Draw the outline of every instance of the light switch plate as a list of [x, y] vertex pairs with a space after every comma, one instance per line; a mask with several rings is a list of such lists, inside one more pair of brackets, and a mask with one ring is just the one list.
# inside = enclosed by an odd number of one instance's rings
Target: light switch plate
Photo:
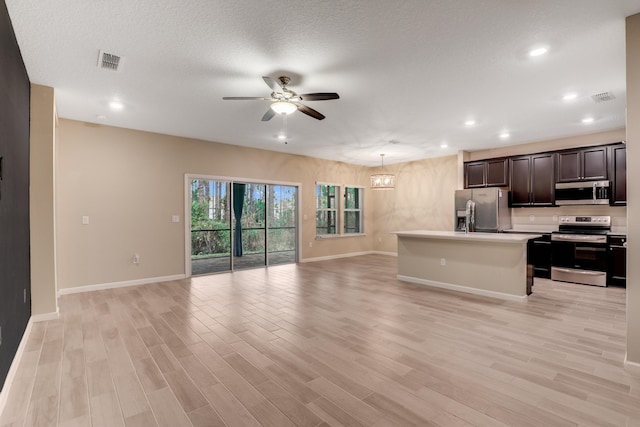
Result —
[[88, 225], [89, 223], [89, 216], [82, 216], [82, 224], [84, 225]]
[[171, 221], [174, 223], [176, 223], [180, 222], [180, 216], [178, 215], [174, 215], [171, 217]]

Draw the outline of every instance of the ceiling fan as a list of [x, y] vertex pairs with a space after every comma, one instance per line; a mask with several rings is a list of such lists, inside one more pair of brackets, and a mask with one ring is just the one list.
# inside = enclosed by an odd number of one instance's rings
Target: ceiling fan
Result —
[[262, 117], [262, 121], [268, 121], [274, 117], [276, 113], [288, 115], [297, 110], [307, 115], [316, 119], [321, 120], [326, 117], [317, 111], [301, 103], [301, 101], [315, 101], [339, 99], [338, 93], [313, 93], [300, 95], [286, 87], [290, 82], [290, 78], [286, 76], [280, 76], [277, 80], [271, 77], [266, 76], [262, 77], [265, 82], [272, 90], [270, 97], [223, 97], [223, 100], [257, 100], [272, 101], [270, 107]]

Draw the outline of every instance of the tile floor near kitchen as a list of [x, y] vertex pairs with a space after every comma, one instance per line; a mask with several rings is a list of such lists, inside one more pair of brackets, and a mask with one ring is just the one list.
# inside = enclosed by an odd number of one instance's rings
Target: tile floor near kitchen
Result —
[[276, 426], [568, 426], [640, 426], [640, 378], [622, 368], [625, 351], [625, 289], [601, 288], [537, 280], [528, 302], [516, 303], [397, 282], [395, 257], [369, 255], [353, 258], [242, 271], [178, 281], [62, 296], [60, 320], [33, 324], [0, 426]]

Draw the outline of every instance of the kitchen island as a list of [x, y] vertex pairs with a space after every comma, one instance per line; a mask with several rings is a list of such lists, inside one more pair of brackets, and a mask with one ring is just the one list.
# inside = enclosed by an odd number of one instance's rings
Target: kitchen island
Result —
[[533, 267], [527, 264], [527, 241], [542, 236], [540, 234], [496, 233], [471, 233], [422, 230], [393, 232], [398, 236], [398, 280], [515, 301], [525, 301], [531, 290], [533, 278]]

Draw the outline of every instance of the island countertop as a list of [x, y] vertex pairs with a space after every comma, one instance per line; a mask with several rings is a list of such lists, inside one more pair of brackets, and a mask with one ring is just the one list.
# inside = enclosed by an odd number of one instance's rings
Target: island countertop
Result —
[[425, 230], [412, 230], [410, 231], [395, 231], [390, 234], [395, 234], [399, 237], [407, 237], [431, 239], [440, 239], [464, 241], [488, 242], [497, 243], [524, 243], [530, 240], [542, 236], [542, 234], [518, 233], [495, 233], [473, 232], [468, 233], [449, 231]]

